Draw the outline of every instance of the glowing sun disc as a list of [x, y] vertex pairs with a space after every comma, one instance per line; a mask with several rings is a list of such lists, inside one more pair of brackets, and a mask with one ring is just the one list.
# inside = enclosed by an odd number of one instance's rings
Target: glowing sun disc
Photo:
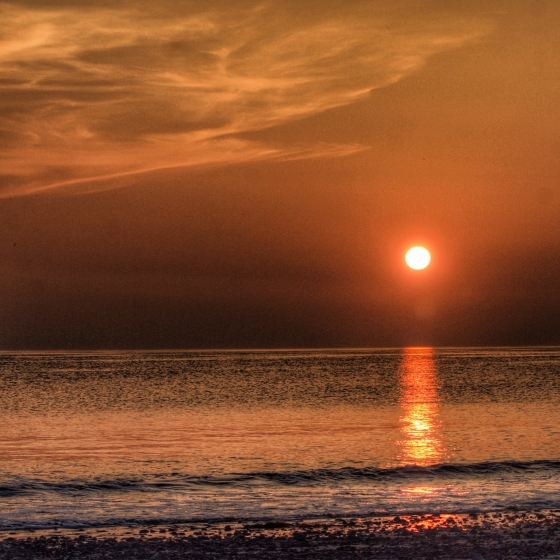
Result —
[[423, 247], [417, 246], [413, 247], [407, 251], [405, 259], [408, 266], [415, 270], [420, 270], [425, 268], [429, 265], [431, 258], [429, 251]]

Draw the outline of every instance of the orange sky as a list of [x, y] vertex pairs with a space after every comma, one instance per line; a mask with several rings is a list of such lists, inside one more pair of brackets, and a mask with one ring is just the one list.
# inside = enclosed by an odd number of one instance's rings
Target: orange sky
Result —
[[[179, 2], [31, 1], [0, 3], [0, 348], [230, 347], [560, 344], [560, 104], [560, 4], [554, 0], [392, 1]], [[404, 252], [413, 244], [425, 244], [432, 252], [432, 265], [421, 273], [404, 266]]]

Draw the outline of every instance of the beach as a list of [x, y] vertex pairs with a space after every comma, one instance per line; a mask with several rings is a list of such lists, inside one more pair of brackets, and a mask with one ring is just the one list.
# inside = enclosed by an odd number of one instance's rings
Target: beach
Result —
[[0, 560], [248, 558], [387, 559], [560, 559], [560, 132], [559, 128], [560, 0], [304, 0], [292, 1], [0, 0]]
[[538, 513], [511, 512], [505, 513], [400, 516], [392, 517], [347, 518], [261, 523], [200, 524], [165, 527], [151, 526], [123, 531], [82, 532], [78, 531], [54, 532], [3, 537], [0, 541], [0, 559], [5, 560], [114, 559], [119, 558], [155, 560], [192, 558], [297, 558], [346, 559], [433, 558], [470, 559], [538, 558], [543, 559], [560, 558], [560, 511], [547, 511]]

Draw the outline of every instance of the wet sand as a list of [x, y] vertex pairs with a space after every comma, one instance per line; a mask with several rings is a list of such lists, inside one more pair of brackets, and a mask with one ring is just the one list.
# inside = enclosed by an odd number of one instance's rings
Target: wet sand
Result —
[[507, 558], [560, 559], [560, 511], [544, 511], [537, 513], [515, 513], [411, 516], [321, 519], [293, 522], [197, 524], [163, 526], [156, 525], [126, 529], [75, 530], [5, 534], [0, 536], [0, 560], [119, 559], [155, 560], [193, 558], [263, 558], [378, 559], [503, 559]]

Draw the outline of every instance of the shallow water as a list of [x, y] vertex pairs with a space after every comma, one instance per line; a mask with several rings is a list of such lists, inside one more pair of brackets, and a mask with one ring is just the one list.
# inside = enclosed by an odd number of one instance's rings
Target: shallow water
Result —
[[219, 519], [266, 519], [332, 515], [560, 508], [560, 348], [522, 349], [448, 349], [410, 348], [402, 350], [350, 351], [62, 353], [0, 354], [0, 529], [25, 527], [125, 525], [157, 520], [164, 522]]

